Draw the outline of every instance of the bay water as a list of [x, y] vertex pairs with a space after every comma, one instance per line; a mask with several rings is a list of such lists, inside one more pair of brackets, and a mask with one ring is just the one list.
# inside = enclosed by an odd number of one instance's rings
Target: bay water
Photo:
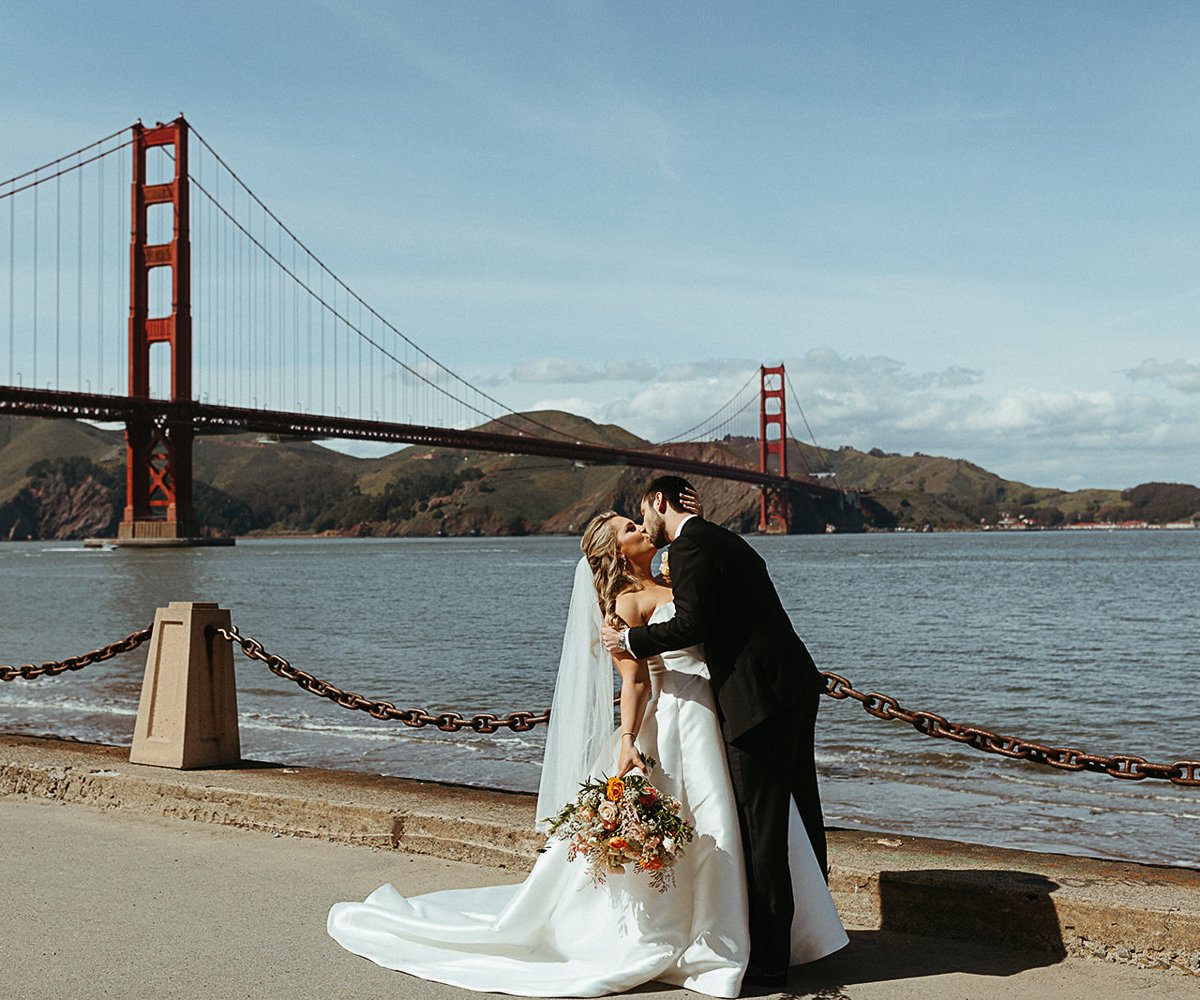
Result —
[[[820, 667], [844, 675], [860, 690], [890, 693], [903, 704], [1010, 735], [1101, 754], [1131, 753], [1159, 762], [1200, 758], [1200, 601], [1200, 534], [1197, 530], [752, 537], [749, 541], [765, 556], [785, 605]], [[302, 669], [350, 690], [432, 712], [540, 710], [550, 703], [579, 541], [562, 536], [506, 539], [247, 539], [230, 548], [170, 550], [88, 550], [75, 543], [0, 543], [0, 664], [57, 659], [105, 644], [151, 622], [155, 608], [174, 600], [214, 601], [231, 610], [235, 625]], [[818, 721], [816, 751], [829, 826], [1199, 867], [1200, 788], [1053, 770], [921, 735], [903, 723], [874, 720], [855, 702], [824, 699]], [[306, 693], [237, 653], [236, 660], [243, 757], [520, 790], [536, 787], [546, 731], [453, 734], [380, 721]], [[0, 731], [130, 744], [146, 655], [143, 649], [57, 678], [0, 683]]]

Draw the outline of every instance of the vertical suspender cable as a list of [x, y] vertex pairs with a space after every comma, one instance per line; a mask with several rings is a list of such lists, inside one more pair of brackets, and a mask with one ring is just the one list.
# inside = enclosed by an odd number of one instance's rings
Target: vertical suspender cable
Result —
[[[234, 304], [234, 326], [237, 373], [236, 388], [239, 406], [248, 406], [248, 398], [245, 387], [248, 379], [245, 361], [247, 350], [243, 333], [246, 272], [243, 263], [243, 242], [236, 233], [230, 233], [234, 243], [234, 265], [236, 298]], [[236, 213], [236, 188], [233, 193], [233, 204]]]
[[[214, 223], [217, 260], [220, 277], [217, 287], [220, 311], [218, 330], [220, 353], [220, 378], [217, 385], [217, 402], [229, 406], [231, 399], [230, 383], [231, 375], [231, 364], [229, 348], [229, 304], [231, 300], [230, 285], [229, 253], [226, 237], [227, 227], [218, 213], [214, 211]], [[221, 172], [219, 167], [216, 172], [219, 200], [219, 187]]]
[[[292, 286], [292, 370], [293, 405], [296, 412], [300, 411], [299, 368], [299, 318], [298, 314], [299, 294], [297, 283], [293, 279]], [[292, 273], [297, 275], [296, 252], [296, 244], [292, 241]]]
[[[292, 402], [287, 399], [285, 374], [288, 355], [286, 347], [286, 294], [284, 282], [285, 274], [280, 266], [276, 272], [278, 299], [277, 303], [279, 320], [279, 354], [280, 360], [278, 380], [279, 384], [279, 410], [288, 411], [293, 409]], [[277, 260], [282, 261], [282, 232], [277, 229]]]
[[[273, 338], [272, 321], [271, 280], [273, 272], [265, 255], [262, 259], [263, 277], [263, 308], [264, 352], [265, 356], [263, 373], [264, 377], [264, 408], [271, 408], [271, 396], [272, 382], [271, 375]], [[263, 247], [267, 245], [267, 222], [265, 212], [263, 218]]]
[[55, 212], [56, 234], [55, 304], [55, 375], [54, 388], [61, 388], [60, 367], [61, 345], [61, 173], [55, 179], [56, 207]]
[[306, 255], [306, 275], [305, 286], [307, 294], [305, 298], [306, 305], [307, 333], [306, 339], [307, 347], [305, 355], [305, 363], [307, 378], [307, 391], [305, 399], [306, 412], [312, 412], [313, 404], [312, 377], [312, 371], [314, 359], [312, 349], [312, 305], [311, 276], [311, 255]]
[[97, 188], [97, 308], [96, 329], [97, 351], [97, 391], [104, 392], [104, 323], [103, 319], [104, 307], [104, 190], [104, 161], [102, 158], [98, 163]]
[[[277, 274], [279, 329], [279, 353], [281, 361], [279, 368], [279, 401], [281, 410], [288, 411], [293, 409], [294, 400], [288, 400], [286, 390], [286, 361], [289, 357], [286, 346], [287, 309], [286, 292], [284, 281], [285, 275], [281, 267]], [[282, 261], [282, 231], [277, 229], [277, 259]]]
[[[258, 321], [257, 280], [257, 257], [254, 253], [254, 247], [248, 244], [247, 249], [250, 265], [250, 339], [252, 351], [251, 358], [251, 396], [254, 407], [258, 409], [258, 395], [257, 391], [258, 375], [258, 355], [257, 332]], [[252, 219], [253, 209], [248, 203], [248, 230], [252, 225]]]
[[[128, 253], [118, 253], [118, 277], [117, 292], [114, 297], [117, 304], [121, 303], [126, 290], [130, 288], [130, 270], [132, 266], [132, 262]], [[126, 192], [131, 192], [131, 183], [127, 186], [126, 175], [126, 164], [124, 156], [118, 158], [118, 206], [117, 217], [121, 218], [123, 214], [120, 210], [122, 204], [120, 200]], [[127, 385], [126, 394], [131, 393], [132, 389], [131, 378], [131, 373], [127, 371], [126, 376]], [[119, 315], [119, 304], [115, 311]], [[118, 249], [121, 242], [118, 236]], [[131, 203], [129, 212], [133, 212]], [[118, 351], [118, 359], [122, 355]], [[118, 366], [118, 379], [120, 370]]]
[[[203, 331], [207, 323], [209, 311], [208, 262], [206, 256], [208, 244], [205, 229], [208, 219], [206, 205], [200, 217], [199, 224], [195, 225], [196, 213], [192, 213], [192, 224], [189, 229], [189, 238], [191, 242], [192, 292], [191, 312], [192, 324], [192, 398], [201, 401], [207, 401], [210, 360], [208, 356], [209, 344], [203, 332], [197, 337], [197, 330]], [[193, 158], [200, 186], [203, 186], [203, 162], [201, 156]], [[199, 253], [195, 252], [197, 239], [200, 247]]]
[[[218, 293], [220, 301], [220, 315], [219, 332], [221, 380], [218, 384], [217, 402], [227, 406], [229, 402], [228, 387], [229, 371], [228, 335], [229, 331], [228, 310], [229, 297], [227, 293], [229, 273], [227, 251], [225, 237], [226, 227], [214, 212], [214, 221], [217, 237], [217, 260], [222, 273], [222, 279], [218, 284]], [[217, 194], [217, 203], [220, 204], [220, 189], [221, 171], [218, 167], [216, 171], [215, 186]]]
[[338, 379], [337, 375], [338, 369], [338, 347], [337, 338], [339, 322], [336, 309], [337, 297], [337, 288], [335, 284], [332, 294], [334, 305], [332, 345], [333, 355], [333, 398], [334, 414], [337, 415], [338, 409]]
[[33, 228], [33, 259], [34, 263], [33, 276], [33, 345], [32, 376], [31, 385], [36, 389], [37, 383], [38, 329], [38, 270], [39, 256], [38, 252], [39, 220], [39, 209], [38, 186], [33, 187], [34, 197]]
[[15, 198], [8, 198], [10, 215], [9, 236], [9, 333], [8, 356], [8, 378], [11, 384], [15, 382], [15, 355], [14, 351], [15, 317], [14, 303], [15, 285]]
[[325, 387], [327, 378], [326, 355], [326, 337], [325, 332], [326, 310], [324, 304], [324, 269], [321, 269], [319, 276], [321, 292], [320, 326], [321, 342], [321, 378], [320, 399], [321, 413], [327, 415]]
[[[122, 288], [122, 279], [130, 277], [126, 274], [127, 267], [133, 266], [128, 253], [118, 253], [117, 278], [114, 312], [118, 312], [120, 304], [130, 286], [128, 281], [124, 281], [124, 288]], [[115, 214], [118, 219], [122, 218], [121, 205], [121, 197], [126, 190], [125, 165], [125, 157], [118, 157], [118, 165], [117, 210]], [[126, 364], [126, 394], [131, 394], [133, 389], [131, 375]], [[118, 360], [116, 371], [118, 381], [120, 377], [120, 365]], [[123, 356], [119, 350], [117, 356], [119, 360]], [[120, 248], [120, 237], [118, 236], [118, 251]]]
[[83, 175], [81, 168], [77, 173], [77, 219], [78, 223], [77, 242], [77, 268], [76, 295], [77, 313], [76, 336], [77, 341], [76, 360], [76, 368], [77, 390], [83, 390], [82, 359], [82, 306], [83, 282], [82, 278], [83, 264]]

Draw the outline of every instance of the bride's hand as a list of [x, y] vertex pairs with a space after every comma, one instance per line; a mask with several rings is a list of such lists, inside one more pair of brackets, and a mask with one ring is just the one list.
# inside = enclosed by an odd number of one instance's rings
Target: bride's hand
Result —
[[623, 735], [621, 751], [618, 760], [618, 776], [622, 778], [632, 769], [639, 768], [645, 774], [647, 770], [644, 760], [631, 739], [627, 739]]
[[688, 513], [703, 517], [703, 504], [697, 491], [693, 487], [688, 487], [680, 491], [680, 501], [681, 505]]

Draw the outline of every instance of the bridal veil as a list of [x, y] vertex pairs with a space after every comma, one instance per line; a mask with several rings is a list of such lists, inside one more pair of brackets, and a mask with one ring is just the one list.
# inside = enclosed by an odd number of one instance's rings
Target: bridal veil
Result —
[[538, 829], [545, 829], [547, 819], [554, 817], [565, 803], [572, 799], [611, 739], [614, 729], [614, 685], [612, 660], [602, 646], [600, 632], [602, 619], [592, 571], [586, 559], [581, 557], [577, 563], [552, 704], [536, 812]]

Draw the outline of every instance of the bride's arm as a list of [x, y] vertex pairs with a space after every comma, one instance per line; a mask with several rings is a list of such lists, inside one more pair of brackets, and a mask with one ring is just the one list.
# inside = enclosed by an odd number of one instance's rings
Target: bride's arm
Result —
[[[645, 771], [645, 764], [636, 747], [636, 741], [651, 693], [651, 685], [647, 660], [636, 660], [626, 654], [613, 659], [621, 678], [620, 705], [620, 751], [618, 759], [618, 775], [622, 777], [635, 766]], [[633, 599], [625, 600], [626, 594], [617, 599], [617, 612], [625, 622], [631, 625], [643, 623], [643, 618]]]

